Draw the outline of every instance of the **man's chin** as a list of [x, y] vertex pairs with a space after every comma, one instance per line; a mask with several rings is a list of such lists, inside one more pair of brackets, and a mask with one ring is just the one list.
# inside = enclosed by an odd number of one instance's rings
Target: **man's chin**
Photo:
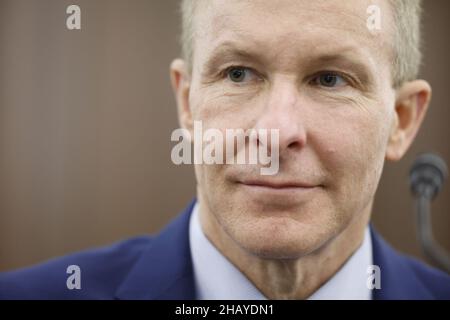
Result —
[[244, 228], [238, 231], [240, 234], [235, 239], [244, 250], [253, 255], [265, 259], [297, 259], [314, 252], [328, 239], [324, 239], [324, 235], [317, 234], [307, 227], [301, 227], [294, 228], [291, 221], [290, 227], [284, 224], [288, 222], [277, 224], [274, 220], [267, 225], [255, 225], [248, 229]]
[[251, 243], [247, 244], [244, 244], [246, 251], [252, 255], [261, 259], [270, 260], [294, 260], [299, 259], [309, 254], [314, 250], [310, 248], [304, 247], [299, 247], [294, 244], [284, 243], [273, 243], [266, 245], [259, 243]]

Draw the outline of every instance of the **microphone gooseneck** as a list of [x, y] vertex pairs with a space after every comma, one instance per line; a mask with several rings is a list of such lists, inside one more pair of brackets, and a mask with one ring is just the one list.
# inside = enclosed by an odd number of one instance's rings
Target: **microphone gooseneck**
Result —
[[443, 159], [433, 154], [427, 153], [419, 156], [412, 165], [410, 172], [410, 184], [412, 193], [416, 199], [416, 211], [418, 234], [421, 245], [424, 252], [431, 260], [443, 269], [450, 273], [450, 258], [446, 251], [436, 243], [433, 236], [430, 214], [430, 203], [438, 194], [441, 190], [445, 180], [448, 175], [448, 170], [446, 164]]

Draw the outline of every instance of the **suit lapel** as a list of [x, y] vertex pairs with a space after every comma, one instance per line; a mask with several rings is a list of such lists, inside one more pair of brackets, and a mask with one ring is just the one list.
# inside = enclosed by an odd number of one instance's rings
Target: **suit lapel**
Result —
[[195, 202], [195, 198], [181, 215], [174, 220], [158, 235], [153, 239], [148, 247], [134, 265], [117, 292], [115, 297], [122, 299], [195, 299], [195, 290], [189, 243], [189, 219]]
[[419, 279], [414, 271], [411, 267], [406, 258], [400, 255], [383, 240], [372, 227], [371, 229], [373, 252], [373, 258], [374, 264], [380, 266], [381, 280], [381, 289], [374, 289], [374, 300], [406, 299], [416, 299], [420, 300], [427, 299], [433, 299], [432, 295]]

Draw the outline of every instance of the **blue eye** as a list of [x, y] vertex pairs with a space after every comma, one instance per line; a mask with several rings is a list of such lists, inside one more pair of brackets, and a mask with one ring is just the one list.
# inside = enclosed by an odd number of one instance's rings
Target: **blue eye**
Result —
[[232, 81], [233, 82], [239, 83], [244, 81], [246, 78], [247, 77], [251, 76], [251, 70], [247, 69], [249, 68], [241, 67], [230, 67], [226, 72], [228, 79]]
[[325, 87], [331, 88], [336, 87], [343, 86], [347, 84], [347, 82], [343, 77], [338, 75], [334, 73], [325, 73], [321, 74], [314, 79], [315, 84]]

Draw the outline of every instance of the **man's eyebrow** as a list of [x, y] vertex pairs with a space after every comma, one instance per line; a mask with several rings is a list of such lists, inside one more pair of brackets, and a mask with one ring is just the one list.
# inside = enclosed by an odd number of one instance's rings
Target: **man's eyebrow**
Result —
[[313, 57], [310, 58], [308, 62], [312, 68], [316, 68], [321, 67], [328, 65], [336, 65], [345, 69], [349, 69], [356, 73], [360, 80], [364, 82], [370, 82], [372, 79], [372, 71], [370, 65], [363, 60], [359, 59], [356, 55], [352, 54], [346, 54], [344, 49], [343, 53], [329, 54], [325, 54]]
[[239, 60], [256, 62], [260, 59], [259, 55], [253, 52], [246, 49], [237, 47], [237, 46], [230, 43], [224, 43], [213, 50], [210, 56], [206, 62], [204, 66], [204, 72], [202, 73], [208, 74], [215, 71], [215, 70], [221, 63], [235, 59], [239, 59]]
[[309, 62], [315, 64], [327, 64], [338, 63], [346, 65], [355, 65], [367, 68], [368, 66], [355, 55], [351, 54], [346, 54], [345, 51], [341, 52], [338, 51], [338, 53], [329, 53], [321, 54], [309, 57]]

